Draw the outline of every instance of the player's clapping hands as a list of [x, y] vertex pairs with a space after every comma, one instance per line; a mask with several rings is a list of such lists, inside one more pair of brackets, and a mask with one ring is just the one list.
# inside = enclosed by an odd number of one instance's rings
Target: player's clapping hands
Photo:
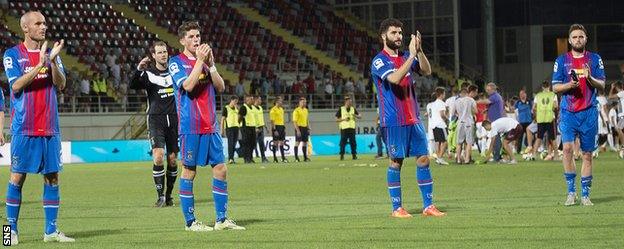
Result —
[[50, 57], [49, 57], [52, 62], [55, 62], [57, 56], [58, 56], [64, 45], [64, 40], [62, 40], [58, 42], [55, 42], [53, 47], [50, 52]]
[[209, 45], [205, 44], [200, 44], [196, 51], [196, 56], [199, 61], [206, 62], [209, 58], [210, 49]]

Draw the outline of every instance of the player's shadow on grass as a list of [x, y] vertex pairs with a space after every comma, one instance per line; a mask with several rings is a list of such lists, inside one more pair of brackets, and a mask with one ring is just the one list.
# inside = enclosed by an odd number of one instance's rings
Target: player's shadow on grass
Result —
[[624, 197], [620, 196], [606, 196], [608, 197], [592, 198], [592, 200], [593, 202], [598, 203], [604, 203], [618, 201], [624, 200]]
[[236, 224], [240, 225], [245, 226], [252, 224], [266, 222], [266, 220], [258, 219], [235, 219], [236, 223]]
[[101, 229], [97, 230], [85, 230], [76, 232], [69, 234], [67, 234], [75, 238], [88, 238], [102, 236], [107, 236], [112, 235], [121, 234], [123, 229]]

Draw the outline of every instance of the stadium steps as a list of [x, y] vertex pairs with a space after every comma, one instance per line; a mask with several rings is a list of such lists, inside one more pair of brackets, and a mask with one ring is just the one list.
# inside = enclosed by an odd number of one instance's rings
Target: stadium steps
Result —
[[314, 46], [306, 43], [298, 37], [294, 35], [289, 31], [280, 27], [279, 24], [272, 22], [266, 17], [262, 15], [257, 11], [239, 4], [229, 4], [229, 6], [237, 10], [241, 14], [251, 20], [259, 23], [261, 27], [270, 31], [274, 34], [283, 38], [285, 42], [292, 44], [298, 49], [306, 52], [309, 56], [318, 60], [322, 64], [329, 66], [331, 70], [342, 74], [346, 78], [351, 77], [355, 79], [363, 77], [361, 74], [352, 70], [347, 66], [342, 64], [336, 59], [331, 57], [324, 52], [315, 48]]
[[112, 140], [119, 139], [134, 139], [145, 138], [147, 127], [147, 121], [146, 117], [143, 112], [135, 114], [131, 117], [124, 123], [119, 131], [111, 138]]
[[[134, 10], [134, 9], [131, 5], [115, 2], [108, 2], [109, 6], [110, 4], [114, 10], [121, 13], [126, 17], [134, 20], [137, 25], [142, 26], [149, 32], [157, 35], [158, 38], [161, 39], [171, 46], [172, 46], [182, 51], [183, 49], [182, 45], [180, 44], [177, 36], [168, 32], [168, 30], [159, 26], [155, 23], [147, 18], [142, 14]], [[225, 65], [221, 66], [217, 65], [219, 69], [220, 74], [224, 80], [229, 80], [229, 82], [238, 82], [239, 77], [238, 73], [228, 70]]]
[[[65, 47], [60, 54], [64, 65], [66, 70], [70, 69], [74, 67], [80, 71], [86, 71], [90, 76], [92, 73], [90, 67], [84, 64], [79, 61], [78, 57], [73, 56], [66, 53]], [[15, 17], [11, 15], [6, 15], [7, 22], [5, 23], [8, 29], [23, 39], [23, 32], [19, 24], [19, 18]], [[48, 44], [48, 47], [52, 48], [53, 44]]]
[[[347, 12], [343, 11], [333, 10], [334, 14], [339, 17], [343, 19], [348, 23], [352, 25], [355, 29], [366, 32], [369, 36], [378, 39], [377, 32], [371, 28], [351, 14]], [[438, 77], [448, 82], [455, 82], [456, 78], [454, 76], [454, 72], [445, 67], [438, 64], [433, 60], [431, 64], [432, 71], [436, 73]], [[432, 58], [429, 58], [430, 62]]]

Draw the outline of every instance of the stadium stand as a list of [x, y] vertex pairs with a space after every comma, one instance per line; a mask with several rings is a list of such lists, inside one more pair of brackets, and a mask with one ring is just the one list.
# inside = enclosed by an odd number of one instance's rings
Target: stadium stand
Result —
[[[248, 80], [258, 78], [262, 75], [269, 76], [276, 73], [313, 71], [321, 72], [324, 66], [314, 61], [302, 51], [293, 48], [292, 44], [285, 43], [281, 37], [273, 35], [268, 31], [259, 27], [257, 23], [248, 20], [226, 4], [226, 1], [192, 1], [188, 0], [180, 1], [157, 0], [153, 1], [139, 0], [129, 0], [128, 3], [138, 11], [153, 20], [156, 24], [165, 28], [171, 33], [175, 34], [179, 25], [185, 20], [198, 20], [202, 26], [211, 32], [204, 32], [202, 38], [211, 42], [215, 52], [216, 60], [226, 65], [229, 69], [240, 73], [241, 78]], [[204, 10], [209, 10], [208, 14], [204, 16]]]
[[121, 13], [115, 12], [109, 5], [96, 0], [80, 0], [69, 3], [40, 1], [10, 1], [10, 9], [12, 16], [19, 16], [31, 9], [39, 9], [49, 20], [48, 32], [53, 40], [65, 39], [65, 46], [68, 53], [78, 57], [80, 62], [89, 65], [92, 71], [106, 72], [105, 56], [112, 50], [117, 57], [123, 72], [127, 72], [135, 62], [140, 60], [151, 40], [157, 39], [155, 35], [147, 32], [141, 27], [135, 25], [133, 21], [123, 17]]
[[290, 30], [295, 35], [300, 37], [306, 42], [327, 53], [339, 59], [340, 63], [347, 65], [361, 73], [368, 71], [368, 65], [371, 58], [378, 52], [377, 41], [372, 37], [368, 35], [365, 31], [357, 30], [342, 18], [337, 16], [330, 10], [326, 8], [322, 8], [323, 5], [328, 6], [326, 3], [308, 0], [288, 0], [266, 1], [248, 0], [247, 3], [252, 7], [256, 9], [262, 14], [269, 17], [272, 21], [281, 25], [281, 27]]

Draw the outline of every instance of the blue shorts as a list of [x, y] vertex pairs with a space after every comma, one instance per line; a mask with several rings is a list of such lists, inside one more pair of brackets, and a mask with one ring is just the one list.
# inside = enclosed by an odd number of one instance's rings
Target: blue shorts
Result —
[[384, 134], [387, 147], [389, 152], [390, 158], [395, 159], [400, 159], [415, 155], [416, 157], [428, 155], [428, 143], [425, 130], [421, 123], [417, 124], [404, 126], [382, 127], [385, 131], [381, 134]]
[[563, 143], [569, 143], [574, 142], [575, 138], [579, 136], [580, 142], [580, 147], [583, 152], [593, 152], [597, 147], [598, 121], [598, 112], [596, 107], [591, 107], [578, 112], [571, 112], [564, 109], [561, 110], [560, 115], [559, 127], [561, 134]]
[[212, 133], [210, 134], [191, 134], [179, 135], [181, 151], [181, 157], [183, 165], [187, 167], [203, 166], [210, 165], [213, 167], [226, 161], [225, 160], [223, 149], [223, 143], [220, 134], [216, 133]]
[[18, 173], [33, 173], [46, 174], [59, 172], [62, 170], [61, 151], [61, 142], [60, 135], [46, 136], [13, 135], [11, 141], [11, 172]]

